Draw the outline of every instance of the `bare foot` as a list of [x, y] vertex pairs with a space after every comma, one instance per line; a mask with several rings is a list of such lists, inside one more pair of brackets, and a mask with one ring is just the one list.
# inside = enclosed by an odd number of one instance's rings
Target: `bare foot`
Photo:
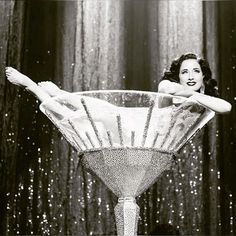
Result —
[[62, 90], [56, 85], [52, 82], [48, 81], [42, 81], [44, 82], [40, 82], [39, 81], [38, 86], [42, 87], [40, 88], [45, 91], [48, 95], [52, 97], [66, 93], [68, 92]]
[[6, 73], [7, 78], [11, 83], [21, 86], [25, 87], [29, 87], [35, 85], [35, 83], [29, 78], [15, 69], [11, 67], [6, 67], [5, 71]]

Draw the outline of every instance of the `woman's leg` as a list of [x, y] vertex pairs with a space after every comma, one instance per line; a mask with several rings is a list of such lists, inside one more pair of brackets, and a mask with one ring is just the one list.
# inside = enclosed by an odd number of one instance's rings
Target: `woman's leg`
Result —
[[59, 88], [59, 87], [52, 82], [50, 81], [42, 81], [44, 82], [39, 82], [38, 85], [39, 87], [52, 97], [60, 95], [69, 94], [71, 93], [69, 92], [68, 92]]
[[45, 99], [50, 98], [50, 95], [47, 93], [42, 89], [33, 81], [28, 77], [21, 73], [15, 69], [11, 67], [6, 67], [6, 75], [8, 80], [12, 83], [25, 88], [29, 91], [33, 93], [42, 103]]

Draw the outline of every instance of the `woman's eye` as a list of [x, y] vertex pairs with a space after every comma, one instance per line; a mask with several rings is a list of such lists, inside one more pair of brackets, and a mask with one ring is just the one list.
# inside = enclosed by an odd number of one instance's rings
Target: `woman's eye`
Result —
[[200, 70], [198, 69], [193, 70], [198, 73], [200, 73]]
[[180, 73], [182, 74], [186, 74], [188, 72], [185, 70]]

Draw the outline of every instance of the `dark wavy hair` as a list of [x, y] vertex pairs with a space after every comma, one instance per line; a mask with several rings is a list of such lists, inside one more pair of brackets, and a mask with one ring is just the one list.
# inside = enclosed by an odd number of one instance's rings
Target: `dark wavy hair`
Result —
[[212, 73], [209, 64], [206, 59], [200, 58], [195, 54], [191, 53], [187, 53], [182, 55], [178, 58], [172, 61], [169, 71], [165, 71], [163, 75], [161, 80], [169, 80], [172, 82], [180, 83], [179, 82], [179, 73], [181, 65], [184, 60], [191, 59], [196, 59], [198, 62], [200, 66], [204, 76], [203, 80], [204, 86], [205, 84], [205, 89], [204, 93], [208, 95], [217, 97], [219, 96], [218, 91], [217, 82], [216, 80], [212, 78]]

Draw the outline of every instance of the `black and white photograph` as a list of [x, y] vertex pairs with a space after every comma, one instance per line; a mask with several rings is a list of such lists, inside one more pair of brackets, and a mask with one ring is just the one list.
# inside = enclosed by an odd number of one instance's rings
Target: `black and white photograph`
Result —
[[0, 0], [0, 235], [73, 235], [82, 236], [193, 235], [219, 235], [232, 236], [236, 234], [236, 0]]

